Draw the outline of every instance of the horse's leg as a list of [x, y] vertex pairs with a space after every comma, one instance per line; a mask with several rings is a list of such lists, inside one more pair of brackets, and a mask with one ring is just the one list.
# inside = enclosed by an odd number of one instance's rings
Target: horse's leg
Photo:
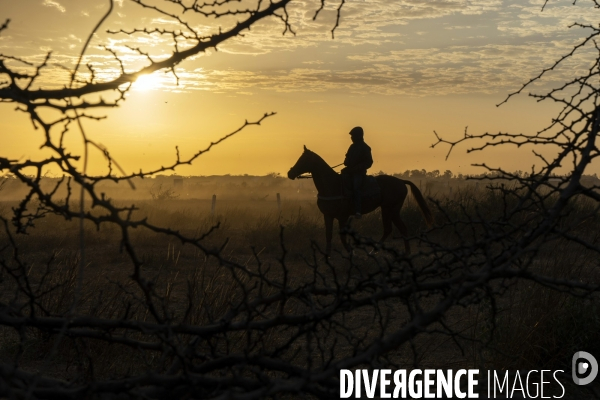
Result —
[[346, 231], [348, 227], [347, 223], [349, 218], [347, 215], [346, 217], [340, 218], [338, 219], [340, 234], [340, 239], [345, 249], [349, 252], [351, 252], [351, 248], [347, 241], [346, 235]]
[[400, 212], [399, 208], [394, 210], [392, 214], [392, 219], [395, 226], [397, 227], [401, 234], [403, 238], [405, 246], [405, 250], [407, 254], [411, 254], [410, 244], [407, 238], [408, 236], [408, 231], [405, 225], [401, 219], [400, 216]]
[[334, 217], [330, 216], [324, 214], [325, 227], [326, 231], [326, 254], [329, 256], [331, 252], [332, 242], [332, 237], [333, 223]]
[[393, 226], [392, 225], [392, 217], [393, 211], [391, 208], [387, 207], [382, 207], [381, 210], [382, 219], [383, 227], [383, 234], [380, 240], [380, 244], [381, 243], [392, 233]]

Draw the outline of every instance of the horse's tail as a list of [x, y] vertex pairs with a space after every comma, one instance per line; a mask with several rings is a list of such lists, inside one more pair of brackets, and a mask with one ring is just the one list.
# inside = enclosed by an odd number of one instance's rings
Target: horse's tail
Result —
[[430, 209], [427, 204], [421, 192], [417, 186], [413, 183], [407, 180], [403, 180], [403, 182], [411, 187], [411, 191], [413, 196], [417, 202], [429, 228], [432, 226], [434, 221], [433, 216]]

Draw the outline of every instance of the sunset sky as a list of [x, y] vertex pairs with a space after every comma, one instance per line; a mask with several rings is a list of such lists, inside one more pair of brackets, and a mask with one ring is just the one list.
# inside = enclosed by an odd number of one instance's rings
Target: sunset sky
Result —
[[[127, 172], [155, 168], [173, 161], [177, 144], [185, 156], [240, 126], [246, 120], [256, 120], [266, 112], [277, 112], [259, 127], [251, 127], [216, 148], [189, 167], [178, 169], [177, 174], [188, 175], [286, 173], [301, 153], [304, 144], [332, 165], [341, 163], [350, 141], [348, 131], [360, 124], [376, 161], [370, 171], [401, 172], [407, 169], [450, 170], [456, 173], [482, 172], [469, 164], [484, 162], [510, 170], [529, 169], [535, 162], [530, 149], [507, 148], [466, 155], [467, 145], [455, 149], [448, 161], [444, 160], [448, 147], [429, 148], [435, 141], [434, 130], [448, 139], [461, 138], [467, 125], [470, 133], [506, 131], [532, 133], [546, 125], [557, 109], [552, 104], [539, 104], [524, 94], [499, 107], [495, 105], [567, 51], [588, 31], [567, 27], [574, 22], [597, 24], [596, 14], [588, 2], [551, 1], [542, 13], [542, 1], [511, 0], [437, 1], [415, 0], [348, 0], [344, 6], [340, 26], [331, 37], [337, 3], [331, 1], [315, 22], [311, 21], [319, 1], [296, 2], [288, 9], [296, 35], [282, 34], [283, 25], [274, 18], [259, 24], [243, 36], [221, 46], [218, 51], [202, 55], [178, 65], [179, 87], [171, 74], [159, 72], [137, 81], [121, 108], [100, 113], [109, 117], [101, 122], [84, 122], [90, 137], [107, 147]], [[0, 53], [39, 62], [48, 51], [52, 51], [51, 66], [38, 84], [43, 88], [67, 83], [69, 73], [55, 65], [72, 66], [86, 37], [108, 7], [108, 0], [0, 0], [0, 20], [11, 19], [10, 28], [0, 34]], [[108, 79], [119, 68], [109, 54], [97, 47], [102, 44], [117, 51], [130, 69], [146, 62], [124, 45], [138, 47], [158, 58], [170, 52], [169, 37], [110, 35], [105, 30], [174, 26], [172, 21], [126, 0], [116, 3], [116, 9], [92, 43], [86, 63], [90, 62]], [[0, 126], [3, 134], [1, 155], [16, 158], [35, 156], [43, 140], [24, 113], [15, 111], [15, 104], [0, 104]], [[589, 67], [576, 61], [541, 83], [546, 88], [564, 81], [574, 70]], [[219, 26], [216, 21], [190, 18], [191, 24], [208, 32]], [[102, 157], [96, 153], [92, 159], [92, 169], [101, 172]]]

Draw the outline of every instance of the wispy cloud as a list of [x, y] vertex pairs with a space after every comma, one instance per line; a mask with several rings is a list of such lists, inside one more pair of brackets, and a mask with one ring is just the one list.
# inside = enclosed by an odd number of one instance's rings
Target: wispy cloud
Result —
[[43, 5], [49, 7], [51, 7], [55, 8], [61, 12], [66, 12], [66, 8], [56, 1], [52, 0], [44, 0]]
[[[180, 73], [180, 86], [176, 88], [167, 84], [162, 87], [166, 90], [208, 90], [222, 92], [257, 91], [292, 92], [309, 92], [318, 93], [334, 90], [360, 94], [424, 96], [437, 96], [453, 94], [494, 93], [507, 93], [517, 89], [538, 72], [541, 66], [550, 64], [568, 48], [568, 42], [555, 42], [544, 45], [537, 43], [523, 45], [509, 45], [451, 46], [447, 48], [428, 48], [381, 52], [374, 51], [347, 57], [347, 63], [328, 64], [310, 63], [310, 68], [270, 69], [250, 71], [236, 69], [214, 70], [205, 69]], [[584, 64], [575, 59], [549, 75], [535, 87], [548, 87], [565, 81]]]
[[[298, 35], [281, 36], [282, 22], [274, 18], [260, 23], [242, 37], [235, 38], [219, 47], [219, 54], [198, 56], [176, 69], [181, 83], [176, 87], [173, 79], [161, 79], [159, 89], [177, 91], [208, 90], [237, 93], [259, 91], [295, 92], [301, 91], [319, 93], [329, 89], [364, 94], [369, 93], [420, 96], [454, 94], [506, 92], [514, 90], [568, 51], [584, 32], [580, 29], [566, 29], [574, 21], [593, 22], [597, 14], [584, 6], [553, 6], [540, 14], [541, 0], [484, 0], [474, 3], [469, 0], [367, 0], [359, 2], [347, 2], [342, 11], [341, 24], [333, 41], [329, 32], [335, 21], [335, 4], [326, 1], [326, 8], [316, 21], [311, 20], [318, 1], [307, 0], [290, 5], [289, 15]], [[102, 37], [102, 43], [117, 52], [127, 72], [148, 64], [148, 59], [131, 49], [139, 48], [158, 61], [172, 54], [173, 36], [155, 33], [151, 35], [114, 35]], [[119, 73], [119, 63], [105, 51], [91, 49], [84, 63], [93, 63], [98, 79], [112, 79]], [[66, 45], [76, 43], [76, 38], [64, 36], [54, 37], [52, 62], [67, 66], [72, 65], [75, 55]], [[552, 85], [585, 66], [585, 60], [573, 59], [566, 68], [549, 75], [543, 84]], [[165, 18], [141, 19], [137, 23], [175, 29], [174, 20]], [[47, 85], [59, 85], [58, 69], [54, 75], [38, 82]], [[218, 29], [217, 25], [197, 26], [206, 35]], [[218, 57], [229, 57], [233, 68], [224, 68]], [[44, 0], [44, 5], [65, 10], [57, 1]], [[177, 43], [181, 50], [192, 44], [182, 40]], [[11, 41], [4, 38], [2, 45], [11, 46]], [[114, 17], [112, 23], [125, 20]], [[127, 28], [136, 23], [127, 20]], [[133, 17], [135, 13], [125, 10]]]

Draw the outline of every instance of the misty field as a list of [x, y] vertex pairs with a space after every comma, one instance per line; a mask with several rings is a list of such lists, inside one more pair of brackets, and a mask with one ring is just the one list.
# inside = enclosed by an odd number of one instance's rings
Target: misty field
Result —
[[[131, 261], [120, 242], [118, 225], [97, 227], [84, 221], [85, 267], [83, 277], [77, 278], [81, 252], [79, 221], [69, 221], [50, 213], [35, 222], [25, 235], [2, 233], [2, 244], [12, 239], [14, 246], [3, 245], [3, 260], [18, 260], [13, 269], [5, 267], [1, 272], [2, 302], [19, 302], [28, 293], [36, 293], [31, 313], [49, 317], [75, 313], [91, 319], [99, 318], [145, 322], [162, 318], [174, 325], [211, 326], [235, 309], [265, 279], [273, 285], [260, 294], [266, 296], [280, 286], [299, 288], [315, 285], [368, 285], [379, 279], [414, 274], [427, 283], [460, 275], [460, 243], [476, 242], [488, 222], [510, 207], [506, 199], [487, 187], [491, 182], [456, 179], [423, 179], [420, 183], [435, 214], [436, 227], [429, 232], [411, 195], [400, 213], [410, 232], [415, 258], [405, 258], [397, 230], [382, 248], [376, 242], [382, 231], [379, 210], [351, 223], [354, 246], [352, 255], [344, 251], [335, 232], [333, 255], [327, 259], [324, 254], [324, 228], [311, 180], [289, 181], [274, 175], [265, 177], [182, 178], [167, 177], [136, 182], [137, 190], [108, 188], [105, 194], [124, 204], [135, 204], [137, 208], [132, 217], [145, 217], [151, 223], [194, 238], [205, 233], [202, 244], [204, 252], [177, 239], [142, 228], [132, 231], [129, 239], [143, 261], [143, 273], [151, 281], [157, 309], [152, 311], [132, 278]], [[575, 350], [600, 351], [600, 318], [597, 297], [579, 298], [528, 282], [508, 278], [491, 284], [496, 296], [468, 302], [449, 311], [442, 320], [388, 354], [387, 361], [393, 365], [434, 368], [567, 369]], [[5, 326], [0, 329], [0, 358], [16, 358], [25, 369], [68, 380], [81, 375], [82, 371], [95, 379], [130, 376], [169, 361], [147, 331], [126, 336], [149, 346], [136, 349], [125, 342], [106, 344], [100, 336], [118, 333], [118, 328], [98, 332], [99, 339], [68, 337], [58, 343], [51, 339], [58, 334], [42, 334], [30, 328], [19, 331]], [[314, 329], [318, 350], [332, 354], [317, 356], [304, 338], [294, 338], [296, 334], [288, 329], [265, 329], [263, 343], [282, 347], [280, 358], [303, 365], [351, 356], [366, 341], [402, 327], [413, 315], [410, 304], [391, 297], [376, 308], [358, 307], [343, 317], [343, 329]], [[574, 279], [591, 284], [600, 284], [600, 272], [594, 253], [567, 242], [555, 241], [543, 244], [527, 274], [541, 273], [559, 279]], [[598, 244], [597, 218], [592, 205], [581, 201], [569, 208], [573, 224], [567, 229]], [[232, 332], [221, 344], [215, 337], [201, 346], [206, 351], [242, 351], [250, 332]], [[0, 192], [2, 217], [10, 219], [11, 210], [20, 204], [10, 198], [21, 196], [17, 182], [6, 182]], [[432, 270], [429, 264], [436, 253], [436, 246], [455, 247], [457, 260], [448, 260], [448, 270]], [[433, 291], [418, 297], [417, 304], [426, 309], [442, 299], [445, 293]], [[282, 313], [299, 313], [308, 305], [293, 300], [281, 303]], [[515, 225], [536, 224], [528, 215], [516, 215]], [[77, 310], [70, 310], [78, 285], [82, 287]], [[244, 267], [250, 274], [239, 274], [227, 264]], [[216, 194], [215, 210], [212, 214], [212, 194]]]

